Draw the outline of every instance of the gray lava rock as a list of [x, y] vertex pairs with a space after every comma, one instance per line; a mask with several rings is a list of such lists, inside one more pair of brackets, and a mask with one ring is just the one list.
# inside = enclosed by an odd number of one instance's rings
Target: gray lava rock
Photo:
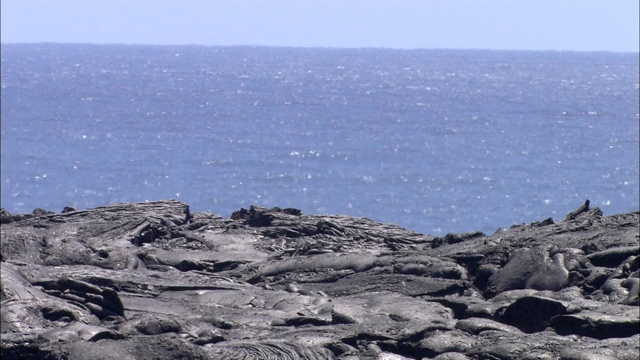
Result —
[[638, 315], [640, 276], [638, 212], [607, 216], [587, 203], [559, 223], [550, 218], [487, 235], [477, 232], [435, 237], [363, 218], [329, 215], [305, 215], [296, 209], [250, 207], [236, 211], [229, 219], [208, 213], [191, 213], [187, 204], [171, 200], [142, 203], [122, 204], [84, 210], [65, 208], [60, 214], [38, 209], [30, 214], [12, 214], [1, 210], [1, 355], [3, 359], [176, 359], [260, 358], [265, 359], [402, 359], [425, 358], [448, 359], [572, 359], [637, 358], [640, 335]]
[[504, 311], [498, 317], [501, 322], [507, 324], [512, 325], [518, 328], [523, 332], [530, 333], [542, 331], [548, 327], [551, 323], [551, 319], [559, 315], [563, 315], [567, 313], [567, 306], [559, 301], [542, 297], [532, 296], [526, 296], [520, 298], [504, 309]]

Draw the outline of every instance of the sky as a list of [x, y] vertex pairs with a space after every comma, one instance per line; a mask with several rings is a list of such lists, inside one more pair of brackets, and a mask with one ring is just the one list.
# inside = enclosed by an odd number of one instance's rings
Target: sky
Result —
[[40, 42], [105, 44], [109, 43], [175, 45], [189, 44], [208, 45], [254, 45], [273, 46], [359, 48], [366, 47], [395, 48], [528, 50], [639, 52], [639, 0], [248, 0], [242, 1], [198, 0], [1, 0], [1, 43], [29, 43]]

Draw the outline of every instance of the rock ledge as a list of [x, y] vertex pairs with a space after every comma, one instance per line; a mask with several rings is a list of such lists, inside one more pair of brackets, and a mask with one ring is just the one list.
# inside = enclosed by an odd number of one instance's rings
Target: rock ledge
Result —
[[38, 209], [31, 214], [11, 214], [1, 210], [1, 355], [3, 359], [220, 359], [432, 359], [637, 359], [640, 351], [640, 269], [639, 212], [607, 216], [587, 202], [559, 223], [551, 219], [514, 226], [489, 236], [479, 232], [435, 237], [363, 218], [329, 215], [304, 215], [298, 209], [262, 208], [239, 209], [228, 219], [209, 213], [191, 213], [187, 204], [168, 199], [156, 202], [121, 204], [80, 211], [67, 207], [59, 214]]

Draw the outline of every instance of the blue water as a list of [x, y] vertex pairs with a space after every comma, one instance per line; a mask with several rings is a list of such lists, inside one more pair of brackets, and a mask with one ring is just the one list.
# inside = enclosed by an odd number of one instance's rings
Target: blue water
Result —
[[1, 206], [11, 212], [30, 212], [36, 207], [59, 211], [66, 205], [82, 209], [116, 203], [174, 198], [189, 203], [193, 211], [210, 211], [224, 216], [249, 205], [297, 207], [307, 214], [345, 214], [393, 223], [428, 234], [482, 230], [490, 234], [500, 227], [552, 217], [558, 221], [588, 198], [608, 215], [639, 209], [639, 54], [596, 53], [361, 49], [318, 49], [239, 47], [2, 44], [1, 111]]

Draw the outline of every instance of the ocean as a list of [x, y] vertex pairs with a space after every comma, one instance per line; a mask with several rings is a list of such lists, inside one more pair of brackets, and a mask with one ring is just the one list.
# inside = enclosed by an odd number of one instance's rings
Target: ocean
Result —
[[173, 198], [190, 204], [191, 211], [208, 211], [227, 217], [234, 211], [253, 204], [266, 207], [294, 207], [306, 214], [343, 214], [392, 223], [430, 235], [481, 230], [489, 235], [499, 228], [553, 217], [557, 221], [589, 199], [607, 215], [639, 210], [639, 54], [521, 51], [360, 49], [49, 44], [1, 44], [1, 207], [12, 213], [32, 212], [35, 207], [59, 212], [66, 206], [83, 209], [111, 204]]

